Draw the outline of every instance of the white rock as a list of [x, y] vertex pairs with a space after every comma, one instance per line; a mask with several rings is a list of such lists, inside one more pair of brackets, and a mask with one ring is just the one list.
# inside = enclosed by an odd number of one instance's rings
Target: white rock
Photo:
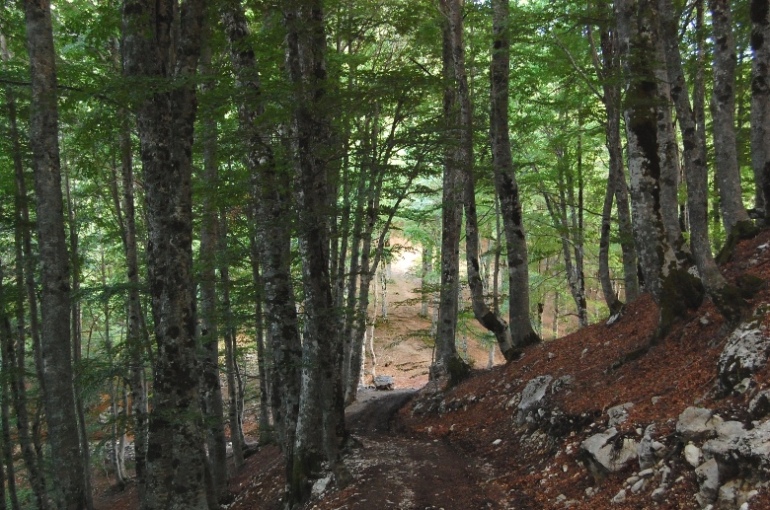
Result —
[[696, 446], [692, 443], [688, 443], [684, 449], [684, 455], [686, 462], [695, 468], [701, 464], [701, 449]]
[[659, 487], [654, 490], [651, 494], [651, 498], [655, 501], [661, 501], [665, 495], [665, 491], [666, 492], [665, 488]]
[[332, 475], [328, 474], [327, 476], [319, 479], [314, 483], [311, 492], [313, 498], [317, 498], [321, 496], [327, 489], [332, 479]]
[[643, 478], [650, 477], [654, 474], [654, 469], [652, 468], [648, 468], [643, 470], [638, 473], [638, 476]]
[[738, 327], [730, 336], [720, 356], [718, 363], [718, 375], [720, 383], [723, 389], [728, 391], [733, 389], [744, 379], [765, 366], [770, 346], [770, 339], [758, 328], [756, 323], [746, 323]]
[[724, 421], [709, 409], [694, 407], [688, 407], [679, 416], [676, 426], [676, 431], [682, 439], [686, 441], [713, 437], [716, 436], [716, 427]]
[[696, 468], [695, 473], [700, 485], [699, 500], [707, 504], [714, 502], [717, 496], [720, 485], [719, 469], [716, 460], [712, 458]]
[[493, 447], [494, 446], [496, 446], [502, 443], [502, 441], [501, 439], [497, 439], [492, 442]]
[[614, 504], [618, 504], [624, 502], [626, 499], [626, 490], [622, 489], [612, 498], [611, 502]]
[[632, 493], [636, 494], [643, 490], [647, 483], [647, 479], [639, 479], [631, 488]]
[[628, 416], [628, 410], [633, 407], [633, 403], [629, 402], [623, 404], [611, 407], [607, 410], [608, 418], [609, 416], [608, 425], [610, 427], [615, 427], [623, 423], [627, 420]]

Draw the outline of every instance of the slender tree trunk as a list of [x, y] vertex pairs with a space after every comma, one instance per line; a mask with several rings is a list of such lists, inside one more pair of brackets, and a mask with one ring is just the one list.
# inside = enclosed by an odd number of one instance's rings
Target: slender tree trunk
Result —
[[770, 2], [766, 0], [751, 0], [751, 19], [752, 23], [751, 46], [753, 52], [751, 92], [751, 157], [757, 191], [755, 201], [755, 210], [764, 216], [764, 221], [766, 225], [770, 222]]
[[227, 209], [223, 208], [220, 214], [220, 230], [221, 236], [219, 240], [220, 264], [220, 277], [222, 292], [222, 306], [225, 329], [224, 333], [226, 374], [228, 389], [228, 419], [231, 443], [233, 450], [233, 456], [236, 468], [240, 468], [244, 460], [244, 446], [242, 426], [242, 412], [239, 394], [240, 390], [237, 374], [238, 369], [236, 355], [236, 333], [233, 321], [230, 297], [230, 290], [231, 284], [229, 272], [229, 258], [227, 254], [227, 238], [228, 232]]
[[[30, 315], [30, 329], [35, 355], [35, 365], [38, 372], [38, 383], [42, 391], [43, 380], [41, 376], [42, 367], [37, 311], [34, 277], [31, 271], [35, 266], [31, 254], [30, 224], [21, 144], [17, 122], [16, 102], [11, 86], [6, 86], [5, 96], [9, 127], [15, 178], [14, 223], [14, 240], [16, 264], [15, 276], [16, 292], [16, 324], [17, 332], [15, 341], [10, 344], [6, 353], [12, 362], [13, 370], [10, 385], [20, 446], [37, 507], [42, 510], [47, 508], [47, 501], [44, 475], [40, 468], [29, 426], [30, 420], [28, 412], [26, 387], [26, 331], [25, 294], [29, 301]], [[4, 61], [8, 61], [10, 57], [4, 36], [0, 34], [0, 55]]]
[[131, 397], [131, 413], [133, 420], [133, 427], [135, 458], [135, 471], [140, 502], [143, 498], [146, 484], [147, 426], [147, 390], [145, 382], [145, 362], [143, 354], [148, 343], [143, 325], [143, 315], [139, 291], [140, 286], [137, 247], [137, 234], [134, 193], [133, 157], [128, 112], [124, 112], [124, 121], [121, 127], [120, 136], [122, 195], [123, 216], [126, 227], [122, 229], [128, 284], [127, 329], [126, 339], [129, 361], [129, 381]]
[[45, 388], [45, 405], [53, 470], [55, 474], [53, 499], [57, 508], [77, 510], [87, 507], [86, 484], [75, 405], [71, 351], [70, 324], [70, 276], [64, 226], [60, 164], [59, 160], [57, 90], [50, 6], [49, 1], [34, 2], [27, 0], [25, 6], [28, 45], [31, 68], [32, 94], [32, 107], [30, 127], [30, 140], [33, 151], [37, 202], [37, 221], [42, 281], [42, 309], [41, 340], [43, 356], [43, 377]]
[[[216, 108], [212, 104], [202, 115], [203, 175], [203, 192], [199, 258], [200, 262], [200, 327], [201, 369], [200, 376], [202, 409], [206, 425], [208, 463], [215, 499], [221, 502], [227, 498], [228, 482], [224, 411], [219, 365], [219, 319], [215, 272], [218, 262], [218, 252], [220, 248], [218, 207], [217, 202], [219, 177], [218, 172], [219, 163], [217, 154], [218, 138]], [[211, 79], [211, 50], [208, 34], [201, 57], [200, 72]], [[210, 82], [201, 87], [204, 95], [214, 87]], [[213, 98], [206, 104], [211, 105]]]
[[[15, 360], [14, 338], [9, 319], [6, 314], [7, 307], [5, 299], [4, 280], [4, 269], [0, 260], [0, 353], [2, 359], [2, 380], [0, 380], [0, 431], [2, 435], [2, 455], [3, 459], [0, 463], [0, 484], [3, 488], [2, 499], [3, 509], [6, 503], [5, 484], [7, 478], [7, 497], [10, 501], [12, 510], [20, 510], [16, 486], [16, 472], [13, 454], [13, 444], [11, 439], [10, 412], [10, 398], [9, 385], [14, 384]], [[5, 470], [1, 469], [4, 463]]]
[[459, 108], [458, 144], [455, 163], [462, 174], [463, 200], [465, 215], [466, 241], [466, 264], [473, 309], [475, 317], [485, 328], [493, 333], [504, 356], [509, 361], [516, 356], [510, 330], [506, 322], [487, 306], [484, 296], [483, 281], [481, 277], [481, 268], [477, 210], [476, 206], [472, 130], [473, 114], [465, 62], [465, 48], [460, 0], [447, 0], [446, 6], [449, 22], [449, 32], [454, 80], [457, 88], [457, 100]]
[[[459, 123], [459, 115], [453, 66], [452, 37], [450, 22], [446, 20], [443, 24], [443, 75], [445, 83], [444, 100], [444, 119], [448, 142], [445, 150], [442, 201], [441, 272], [438, 311], [438, 320], [435, 344], [435, 356], [430, 377], [434, 379], [450, 374], [450, 367], [460, 359], [455, 344], [460, 283], [459, 276], [459, 247], [462, 221], [463, 201], [463, 176], [458, 164], [456, 144], [460, 143], [456, 127]], [[443, 13], [449, 17], [449, 7], [446, 0], [442, 0], [441, 7]]]
[[125, 0], [123, 6], [124, 36], [124, 72], [135, 84], [135, 89], [146, 91], [147, 79], [168, 82], [168, 87], [153, 88], [135, 98], [145, 184], [148, 225], [148, 268], [157, 355], [155, 362], [152, 411], [149, 420], [146, 492], [140, 507], [144, 510], [205, 510], [208, 506], [205, 478], [204, 438], [199, 401], [199, 365], [197, 356], [192, 269], [191, 159], [194, 124], [197, 106], [193, 79], [196, 73], [203, 30], [204, 7], [202, 0], [190, 0], [178, 6], [174, 0]]
[[[259, 432], [259, 444], [266, 444], [274, 441], [273, 430], [270, 418], [270, 389], [268, 370], [268, 351], [265, 341], [265, 321], [263, 315], [264, 283], [261, 275], [259, 254], [256, 237], [253, 233], [250, 237], [250, 247], [249, 251], [251, 264], [255, 298], [255, 338], [258, 360], [259, 402], [259, 416], [258, 420]], [[253, 214], [250, 214], [250, 221], [254, 224]]]
[[71, 191], [70, 171], [68, 166], [62, 165], [64, 171], [67, 213], [69, 230], [69, 251], [71, 259], [72, 285], [72, 294], [77, 297], [71, 301], [71, 321], [72, 357], [74, 368], [74, 393], [78, 428], [81, 444], [86, 446], [81, 448], [81, 454], [83, 458], [86, 503], [88, 510], [93, 509], [93, 503], [91, 489], [90, 464], [90, 450], [87, 446], [89, 442], [86, 427], [84, 407], [80, 393], [78, 381], [80, 367], [82, 363], [82, 311], [79, 298], [80, 290], [80, 271], [79, 238], [77, 226], [76, 207]]
[[420, 315], [423, 317], [428, 317], [429, 313], [429, 287], [430, 275], [433, 270], [433, 246], [429, 244], [424, 244], [422, 248], [422, 254], [421, 261], [422, 265], [421, 278], [421, 302]]
[[741, 178], [738, 163], [735, 118], [735, 86], [736, 50], [733, 32], [730, 4], [729, 0], [709, 0], [708, 4], [711, 11], [714, 43], [714, 85], [712, 102], [714, 123], [714, 140], [716, 173], [720, 194], [720, 202], [723, 225], [728, 235], [732, 234], [735, 227], [740, 223], [750, 221], [742, 200]]
[[267, 344], [273, 367], [269, 372], [270, 393], [274, 418], [286, 465], [286, 479], [290, 480], [294, 472], [293, 463], [301, 384], [302, 351], [291, 271], [291, 255], [292, 223], [286, 219], [294, 217], [290, 177], [287, 171], [276, 166], [271, 148], [268, 128], [261, 120], [264, 109], [256, 60], [248, 41], [249, 33], [248, 24], [239, 1], [226, 2], [222, 17], [229, 43], [230, 58], [236, 73], [237, 84], [243, 91], [243, 99], [237, 106], [241, 131], [248, 134], [249, 146], [245, 161], [252, 174], [253, 212], [255, 219], [255, 244], [261, 264], [266, 324]]

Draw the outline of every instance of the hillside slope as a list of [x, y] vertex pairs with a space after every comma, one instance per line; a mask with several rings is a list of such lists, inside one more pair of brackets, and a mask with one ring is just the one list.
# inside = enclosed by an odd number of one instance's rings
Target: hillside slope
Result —
[[[420, 389], [389, 392], [362, 391], [358, 402], [350, 407], [348, 423], [354, 439], [344, 455], [354, 481], [346, 487], [318, 484], [316, 497], [305, 508], [322, 510], [439, 509], [445, 510], [574, 508], [587, 510], [663, 508], [667, 509], [712, 508], [770, 509], [770, 493], [765, 485], [770, 471], [770, 375], [766, 361], [770, 345], [767, 329], [770, 318], [770, 231], [739, 245], [732, 262], [723, 268], [731, 281], [748, 274], [766, 282], [751, 300], [744, 324], [734, 333], [728, 332], [710, 301], [676, 324], [667, 337], [654, 346], [649, 345], [658, 310], [647, 295], [627, 307], [623, 316], [612, 325], [597, 324], [565, 337], [530, 348], [519, 362], [474, 372], [469, 380], [449, 390], [430, 382]], [[275, 447], [262, 447], [230, 482], [235, 499], [229, 509], [280, 509], [283, 485], [280, 455]], [[397, 346], [379, 344], [383, 373], [406, 361], [416, 362], [416, 373], [399, 375], [402, 388], [420, 379], [431, 350], [412, 346], [419, 355], [409, 361], [410, 352]], [[754, 339], [744, 365], [719, 361], [728, 343]], [[131, 508], [125, 495], [104, 502], [103, 509]], [[406, 309], [394, 313], [390, 320], [409, 321]]]

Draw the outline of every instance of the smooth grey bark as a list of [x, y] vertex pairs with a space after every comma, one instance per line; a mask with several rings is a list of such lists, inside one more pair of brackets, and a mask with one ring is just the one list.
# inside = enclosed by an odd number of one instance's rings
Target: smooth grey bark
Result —
[[269, 387], [273, 416], [286, 465], [286, 479], [290, 480], [293, 472], [294, 448], [300, 397], [302, 352], [291, 271], [291, 243], [295, 215], [293, 211], [290, 175], [287, 170], [276, 165], [270, 140], [269, 128], [261, 119], [264, 110], [257, 62], [249, 40], [250, 30], [240, 2], [231, 0], [223, 5], [221, 14], [228, 40], [230, 56], [236, 75], [236, 84], [243, 92], [241, 101], [237, 104], [239, 125], [249, 143], [244, 162], [251, 173], [251, 178], [254, 224], [254, 259], [258, 258], [261, 266], [264, 302], [265, 328], [270, 361], [266, 376]]
[[603, 78], [604, 103], [608, 118], [605, 134], [610, 161], [610, 180], [614, 182], [614, 195], [618, 220], [618, 234], [621, 247], [626, 303], [633, 302], [641, 293], [638, 271], [638, 258], [634, 240], [628, 188], [625, 170], [621, 132], [622, 104], [621, 99], [621, 85], [622, 81], [620, 61], [620, 47], [617, 35], [617, 29], [602, 30], [601, 38]]
[[[274, 441], [274, 431], [270, 413], [270, 389], [268, 367], [268, 351], [265, 339], [265, 321], [263, 308], [264, 294], [264, 283], [261, 274], [259, 252], [255, 235], [251, 232], [249, 246], [249, 256], [251, 265], [255, 299], [255, 343], [257, 351], [258, 363], [259, 397], [259, 414], [258, 418], [259, 436], [259, 444], [266, 444]], [[252, 206], [249, 213], [250, 223], [255, 222]]]
[[44, 400], [51, 452], [54, 490], [52, 495], [56, 508], [78, 510], [87, 507], [86, 483], [75, 406], [70, 329], [71, 283], [65, 234], [58, 138], [57, 87], [50, 6], [49, 0], [36, 1], [24, 1], [32, 87], [30, 142], [33, 151], [37, 205], [37, 225], [41, 272], [41, 342], [43, 357]]
[[[462, 173], [457, 162], [457, 146], [460, 142], [455, 128], [459, 123], [459, 115], [453, 65], [451, 24], [447, 21], [442, 21], [443, 43], [443, 77], [445, 82], [444, 101], [444, 116], [447, 144], [444, 150], [444, 168], [442, 188], [441, 253], [441, 270], [434, 360], [430, 370], [432, 380], [450, 374], [453, 365], [461, 366], [455, 342], [456, 336], [458, 305], [460, 287], [459, 270], [459, 250], [462, 220], [464, 186]], [[443, 14], [448, 17], [449, 9], [446, 0], [442, 0], [440, 4]]]
[[718, 184], [723, 225], [728, 235], [732, 234], [733, 228], [740, 223], [750, 221], [742, 200], [741, 178], [738, 163], [735, 118], [735, 87], [736, 49], [733, 31], [730, 4], [729, 0], [709, 0], [708, 4], [711, 11], [713, 35], [715, 41], [713, 66], [714, 82], [712, 101], [716, 177]]
[[[16, 417], [16, 426], [20, 447], [37, 508], [42, 509], [47, 508], [47, 500], [44, 475], [39, 464], [30, 428], [30, 420], [27, 402], [26, 363], [26, 330], [25, 297], [29, 299], [30, 329], [36, 356], [35, 365], [38, 371], [42, 371], [42, 361], [39, 357], [39, 329], [37, 317], [37, 302], [33, 270], [35, 265], [31, 255], [31, 243], [29, 213], [21, 143], [17, 119], [16, 101], [11, 86], [5, 86], [5, 96], [15, 180], [14, 211], [14, 252], [16, 260], [15, 271], [16, 298], [15, 303], [16, 332], [15, 339], [8, 347], [6, 354], [12, 362], [13, 369], [10, 384], [11, 396]], [[9, 60], [10, 56], [4, 35], [0, 34], [0, 56], [5, 61]], [[39, 376], [39, 383], [42, 391], [42, 378]]]
[[458, 130], [459, 134], [456, 163], [463, 174], [463, 201], [465, 216], [466, 244], [466, 262], [467, 274], [471, 295], [472, 307], [476, 318], [484, 327], [495, 335], [500, 349], [506, 359], [510, 361], [517, 356], [508, 325], [500, 316], [488, 307], [485, 301], [481, 268], [477, 210], [475, 194], [475, 182], [473, 152], [473, 113], [465, 64], [465, 53], [461, 4], [459, 0], [448, 0], [453, 67], [460, 113]]
[[752, 26], [751, 37], [751, 48], [753, 53], [752, 66], [751, 93], [751, 158], [757, 191], [755, 201], [755, 209], [764, 215], [765, 225], [770, 221], [770, 0], [751, 0], [750, 9]]
[[616, 2], [616, 17], [625, 60], [626, 96], [624, 106], [628, 144], [628, 164], [631, 177], [631, 194], [634, 210], [634, 231], [646, 288], [652, 295], [660, 309], [660, 320], [653, 341], [665, 335], [672, 322], [689, 308], [697, 307], [702, 299], [703, 289], [698, 279], [689, 274], [682, 263], [686, 256], [677, 246], [672, 245], [666, 232], [662, 207], [673, 207], [664, 198], [661, 188], [672, 183], [663, 181], [661, 146], [667, 142], [665, 132], [661, 137], [661, 109], [670, 108], [666, 89], [660, 87], [657, 73], [660, 33], [657, 0], [623, 0]]
[[[310, 482], [318, 473], [321, 461], [325, 461], [340, 485], [344, 485], [347, 477], [339, 455], [339, 443], [344, 435], [344, 411], [341, 379], [342, 343], [339, 334], [339, 311], [335, 309], [331, 288], [329, 250], [329, 207], [327, 171], [331, 141], [330, 111], [325, 103], [327, 93], [326, 48], [323, 2], [318, 0], [288, 2], [284, 9], [284, 19], [287, 30], [286, 45], [286, 67], [295, 92], [295, 101], [290, 136], [296, 186], [295, 198], [298, 211], [298, 242], [302, 265], [302, 277], [305, 300], [305, 331], [303, 337], [303, 360], [301, 397], [294, 454], [294, 471], [291, 479], [288, 506], [305, 501], [309, 495]], [[321, 429], [321, 452], [313, 438]], [[320, 408], [321, 414], [321, 428], [313, 419]]]
[[[145, 494], [141, 504], [142, 510], [204, 510], [208, 508], [205, 474], [204, 436], [199, 401], [199, 364], [197, 350], [192, 272], [192, 252], [191, 161], [194, 124], [197, 107], [195, 86], [192, 82], [197, 70], [204, 19], [204, 3], [200, 0], [190, 0], [179, 5], [174, 1], [125, 0], [123, 4], [124, 41], [124, 75], [134, 83], [133, 105], [136, 109], [146, 194], [148, 241], [148, 280], [157, 355], [155, 361], [152, 409], [149, 418]], [[152, 82], [164, 84], [160, 87], [147, 87]]]
[[[510, 21], [510, 7], [509, 0], [494, 0], [492, 4], [493, 14], [493, 43], [490, 75], [491, 83], [490, 106], [490, 128], [496, 192], [499, 198], [504, 233], [506, 242], [509, 285], [509, 328], [512, 348], [519, 349], [540, 341], [531, 324], [529, 313], [530, 309], [528, 259], [527, 244], [518, 185], [511, 150], [508, 109], [509, 99], [510, 39], [508, 28]], [[508, 354], [503, 353], [507, 361], [513, 355], [513, 351], [509, 350]], [[496, 255], [496, 262], [499, 255], [499, 249]]]
[[684, 150], [683, 154], [687, 187], [687, 200], [690, 222], [690, 242], [700, 278], [708, 294], [728, 321], [736, 320], [740, 314], [740, 300], [735, 290], [730, 287], [717, 266], [712, 253], [708, 230], [708, 206], [707, 159], [705, 151], [705, 133], [697, 129], [696, 119], [691, 106], [688, 89], [684, 74], [678, 40], [678, 16], [674, 9], [672, 0], [658, 0], [661, 17], [661, 32], [666, 51], [666, 62], [672, 97], [676, 108]]
[[[217, 152], [218, 138], [216, 107], [212, 105], [202, 114], [201, 130], [203, 150], [203, 189], [199, 255], [200, 268], [200, 287], [199, 342], [201, 351], [200, 392], [206, 432], [208, 465], [215, 498], [220, 502], [226, 499], [228, 492], [228, 481], [224, 410], [219, 365], [219, 321], [216, 271], [220, 244], [218, 208], [217, 202], [219, 177], [218, 168], [219, 164]], [[200, 74], [212, 80], [210, 37], [207, 33], [200, 64]], [[202, 95], [212, 90], [214, 85], [208, 81], [201, 88]], [[211, 105], [213, 100], [205, 104]]]

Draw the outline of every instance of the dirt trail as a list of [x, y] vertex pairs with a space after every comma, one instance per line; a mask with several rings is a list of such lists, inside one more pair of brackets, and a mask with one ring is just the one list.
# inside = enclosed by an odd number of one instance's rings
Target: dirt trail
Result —
[[384, 509], [395, 510], [430, 509], [459, 510], [493, 508], [506, 508], [498, 502], [505, 501], [505, 494], [490, 493], [479, 476], [483, 474], [470, 458], [445, 441], [401, 435], [392, 430], [393, 416], [416, 392], [403, 390], [389, 393], [362, 391], [359, 400], [349, 411], [349, 428], [354, 439], [354, 445], [345, 457], [345, 462], [355, 481], [343, 490], [327, 495], [323, 502], [309, 505], [311, 509], [328, 510], [343, 508], [351, 510], [373, 510]]

